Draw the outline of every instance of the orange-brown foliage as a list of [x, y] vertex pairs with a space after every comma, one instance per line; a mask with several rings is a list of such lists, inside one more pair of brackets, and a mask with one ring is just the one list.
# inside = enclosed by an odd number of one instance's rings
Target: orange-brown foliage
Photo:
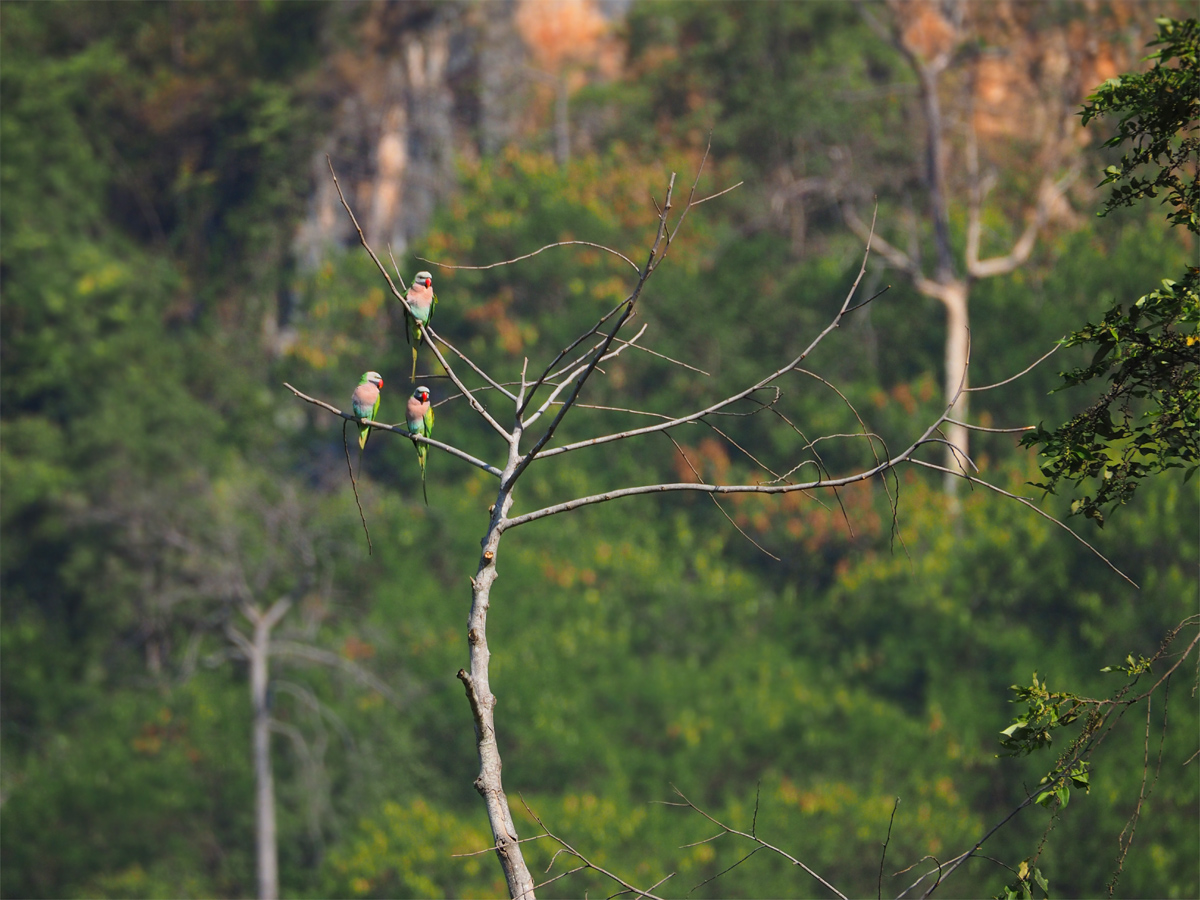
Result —
[[568, 61], [595, 65], [610, 77], [616, 73], [621, 61], [617, 42], [611, 39], [609, 25], [592, 0], [521, 0], [516, 15], [517, 29], [540, 67], [555, 73]]

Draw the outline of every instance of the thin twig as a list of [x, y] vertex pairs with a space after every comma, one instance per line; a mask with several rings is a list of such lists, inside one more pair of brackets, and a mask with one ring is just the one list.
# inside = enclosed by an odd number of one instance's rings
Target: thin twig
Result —
[[423, 257], [416, 257], [422, 261], [441, 268], [452, 270], [468, 270], [481, 271], [508, 265], [533, 257], [549, 249], [566, 246], [581, 245], [604, 251], [620, 258], [632, 267], [635, 271], [639, 271], [637, 265], [630, 259], [620, 252], [606, 246], [588, 241], [576, 240], [568, 240], [548, 244], [532, 252], [510, 259], [481, 266], [461, 265], [454, 265], [437, 262]]
[[1009, 428], [994, 428], [971, 424], [946, 416], [945, 421], [971, 430], [990, 433], [1020, 433], [1032, 430], [1035, 430], [1036, 426], [1024, 426]]
[[523, 415], [537, 389], [545, 382], [560, 360], [591, 336], [598, 334], [601, 327], [614, 315], [627, 305], [628, 300], [623, 300], [598, 320], [592, 328], [578, 337], [570, 344], [559, 352], [553, 360], [546, 366], [541, 375], [530, 387], [517, 412], [518, 419]]
[[364, 233], [348, 203], [345, 198], [331, 161], [330, 156], [326, 154], [327, 165], [329, 169], [336, 189], [342, 204], [349, 215], [359, 236], [361, 243], [384, 276], [394, 296], [411, 312], [404, 294], [397, 289], [389, 274], [367, 242]]
[[[781, 561], [779, 557], [767, 550], [743, 530], [721, 505], [711, 493], [710, 498], [722, 514], [739, 533], [763, 553], [776, 561]], [[698, 481], [704, 481], [681, 447], [669, 433], [664, 433], [674, 446], [679, 454]]]
[[999, 382], [985, 386], [964, 388], [968, 392], [980, 392], [990, 390], [1002, 386], [1020, 378], [1056, 352], [1063, 344], [1057, 343], [1052, 349], [1039, 358], [1029, 366], [1012, 376]]
[[372, 555], [373, 551], [371, 539], [357, 490], [355, 478], [352, 470], [347, 437], [347, 427], [350, 421], [344, 419], [343, 424], [343, 441], [346, 461], [354, 495], [368, 544], [368, 554]]
[[[490, 389], [498, 390], [515, 403], [516, 397], [501, 383], [496, 381], [486, 372], [444, 338], [428, 329], [427, 324], [425, 328], [430, 331], [430, 336], [448, 348], [487, 382]], [[488, 388], [478, 388], [475, 390], [484, 390]]]
[[1117, 567], [1106, 557], [1070, 527], [1046, 513], [1029, 501], [978, 478], [962, 472], [953, 472], [948, 468], [914, 458], [908, 460], [917, 465], [943, 472], [958, 475], [973, 484], [978, 484], [1004, 496], [1017, 501], [1031, 509], [1039, 515], [1071, 534], [1074, 538], [1086, 547], [1116, 573], [1134, 587], [1140, 589], [1139, 585]]
[[866, 306], [874, 300], [886, 293], [892, 286], [889, 284], [864, 301], [849, 308], [844, 312], [847, 314], [862, 308]]
[[724, 409], [766, 387], [785, 374], [797, 368], [828, 334], [838, 327], [866, 271], [866, 264], [870, 251], [870, 240], [868, 242], [859, 272], [836, 316], [810, 343], [798, 357], [754, 384], [704, 409], [662, 423], [624, 432], [606, 435], [548, 449], [541, 453], [542, 459], [584, 448], [664, 430], [694, 421]]
[[889, 843], [895, 816], [900, 800], [899, 796], [895, 800], [892, 812], [889, 820], [889, 824], [882, 850], [877, 885], [877, 900], [881, 900], [882, 890], [882, 878], [888, 845]]
[[389, 241], [388, 248], [389, 258], [391, 259], [398, 280], [402, 289], [404, 289], [407, 293], [407, 289], [397, 263], [392, 252]]
[[694, 207], [717, 198], [743, 185], [744, 181], [740, 181], [732, 185], [713, 194], [691, 202], [689, 206]]
[[[545, 882], [537, 887], [541, 887], [569, 874], [586, 869], [591, 869], [607, 877], [623, 887], [624, 891], [649, 900], [661, 900], [656, 895], [636, 887], [618, 876], [592, 862], [562, 838], [551, 832], [540, 818], [531, 808], [525, 798], [521, 796], [522, 803], [527, 811], [542, 829], [546, 836], [559, 844], [561, 848], [551, 860], [551, 866], [559, 854], [564, 851], [574, 856], [581, 861], [582, 865]], [[663, 883], [665, 878], [656, 883], [655, 887]], [[672, 877], [673, 873], [666, 878]]]
[[[845, 895], [801, 861], [783, 850], [749, 833], [732, 828], [698, 807], [673, 784], [671, 789], [682, 799], [684, 803], [663, 802], [659, 805], [676, 806], [690, 809], [723, 830], [723, 832], [749, 840], [759, 845], [755, 852], [759, 849], [767, 849], [781, 856], [803, 870], [841, 900], [847, 900]], [[734, 865], [738, 865], [754, 854], [750, 854]]]
[[756, 847], [736, 862], [719, 872], [699, 883], [688, 891], [688, 896], [698, 889], [724, 875], [731, 871], [765, 848], [762, 844]]
[[[686, 369], [699, 373], [707, 377], [711, 377], [710, 373], [662, 354], [640, 345], [633, 345], [635, 350], [636, 349], [667, 361]], [[615, 342], [623, 344], [631, 343], [618, 338]]]

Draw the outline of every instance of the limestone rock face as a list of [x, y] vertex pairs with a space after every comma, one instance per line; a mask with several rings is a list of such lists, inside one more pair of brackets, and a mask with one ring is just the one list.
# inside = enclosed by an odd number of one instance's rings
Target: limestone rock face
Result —
[[321, 91], [333, 123], [311, 162], [312, 189], [308, 212], [296, 235], [295, 254], [300, 267], [316, 267], [330, 246], [357, 243], [357, 236], [338, 199], [325, 158], [328, 154], [369, 242], [399, 256], [428, 223], [436, 204], [453, 189], [456, 162], [499, 153], [509, 144], [551, 129], [548, 96], [578, 87], [589, 67], [611, 78], [619, 53], [611, 26], [629, 6], [619, 0], [564, 0], [560, 3], [496, 0], [483, 3], [453, 3], [424, 0], [396, 3], [378, 1], [361, 4], [333, 4], [326, 25], [328, 49]]

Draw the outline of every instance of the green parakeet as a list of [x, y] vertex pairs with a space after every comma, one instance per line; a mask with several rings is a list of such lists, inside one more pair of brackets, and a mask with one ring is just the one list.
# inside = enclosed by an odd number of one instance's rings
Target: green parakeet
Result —
[[[430, 402], [430, 393], [428, 387], [418, 386], [407, 401], [406, 414], [407, 427], [410, 434], [431, 437], [434, 421], [434, 412]], [[427, 506], [428, 502], [425, 481], [428, 445], [420, 442], [414, 442], [417, 451], [422, 477], [423, 495]]]
[[[355, 416], [361, 420], [366, 419], [376, 420], [380, 401], [380, 390], [383, 385], [383, 380], [379, 373], [372, 371], [368, 371], [362, 375], [359, 383], [352, 395], [352, 408]], [[359, 441], [360, 449], [364, 449], [370, 432], [370, 426], [361, 425]]]
[[429, 272], [423, 271], [417, 273], [406, 293], [406, 298], [411, 312], [406, 311], [406, 338], [412, 346], [413, 365], [411, 378], [415, 381], [415, 372], [418, 346], [424, 335], [424, 326], [430, 322], [437, 303], [437, 297], [432, 288], [432, 278]]

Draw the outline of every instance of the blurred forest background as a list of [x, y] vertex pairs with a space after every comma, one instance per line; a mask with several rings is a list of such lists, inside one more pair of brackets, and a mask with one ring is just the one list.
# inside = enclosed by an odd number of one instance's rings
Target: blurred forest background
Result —
[[[712, 131], [705, 190], [745, 186], [697, 209], [639, 306], [648, 347], [709, 371], [711, 378], [627, 353], [588, 389], [587, 403], [674, 411], [775, 368], [829, 320], [854, 278], [864, 247], [840, 211], [848, 203], [868, 222], [877, 195], [880, 234], [912, 256], [933, 253], [918, 80], [904, 54], [852, 4], [612, 2], [0, 4], [3, 575], [0, 893], [7, 897], [248, 896], [257, 890], [248, 669], [229, 630], [251, 631], [239, 607], [295, 599], [277, 629], [269, 698], [284, 896], [499, 896], [505, 884], [493, 856], [451, 857], [489, 846], [468, 707], [454, 672], [466, 662], [464, 615], [493, 485], [483, 474], [432, 451], [426, 508], [409, 442], [375, 435], [359, 486], [375, 545], [369, 557], [346, 475], [339, 421], [290, 397], [282, 381], [341, 406], [365, 369], [384, 373], [383, 420], [401, 420], [410, 362], [400, 313], [351, 230], [324, 166], [329, 153], [371, 242], [394, 252], [405, 277], [435, 261], [482, 265], [568, 238], [598, 241], [642, 259], [669, 172], [689, 184]], [[1142, 588], [1135, 591], [1061, 530], [1007, 499], [961, 489], [955, 515], [935, 474], [901, 477], [898, 543], [881, 483], [843, 492], [846, 514], [795, 494], [727, 504], [738, 524], [783, 561], [765, 557], [701, 497], [634, 498], [528, 526], [507, 540], [491, 614], [492, 678], [506, 785], [523, 838], [536, 832], [520, 801], [593, 859], [646, 886], [676, 871], [662, 891], [680, 896], [747, 852], [726, 840], [680, 849], [713, 833], [696, 815], [660, 805], [674, 785], [728, 823], [757, 830], [854, 894], [875, 894], [880, 849], [898, 796], [882, 892], [894, 894], [913, 880], [892, 871], [966, 850], [1052, 766], [1051, 755], [999, 759], [999, 732], [1012, 721], [1009, 686], [1037, 673], [1052, 686], [1103, 697], [1122, 683], [1100, 668], [1156, 649], [1166, 630], [1197, 609], [1197, 484], [1169, 474], [1148, 483], [1104, 525], [1070, 520]], [[982, 223], [984, 256], [1007, 252], [1026, 224], [1038, 181], [1048, 170], [1081, 173], [1052, 205], [1026, 262], [971, 286], [972, 384], [1006, 379], [1115, 301], [1131, 302], [1196, 258], [1193, 239], [1152, 204], [1096, 218], [1111, 122], [1078, 127], [1077, 107], [1102, 80], [1140, 66], [1164, 3], [873, 4], [868, 14], [924, 52], [952, 51], [938, 87], [945, 127], [950, 240], [962, 252], [971, 167], [992, 180]], [[515, 379], [524, 356], [541, 363], [626, 294], [628, 278], [607, 255], [567, 248], [487, 272], [435, 270], [438, 331], [491, 370]], [[862, 296], [894, 286], [830, 338], [812, 361], [895, 447], [941, 412], [945, 313], [876, 254]], [[1097, 757], [1090, 791], [1060, 813], [1030, 808], [989, 842], [987, 855], [1016, 866], [1054, 825], [1039, 862], [1056, 894], [1099, 896], [1117, 866], [1118, 836], [1138, 802], [1147, 722], [1128, 715]], [[1173, 693], [1160, 770], [1117, 886], [1123, 896], [1200, 896], [1200, 812], [1193, 666]], [[694, 477], [669, 440], [564, 456], [526, 476], [527, 504], [624, 485]], [[1010, 386], [972, 398], [971, 420], [996, 427], [1061, 422], [1091, 399], [1084, 391], [1050, 392], [1079, 357], [1063, 352]], [[782, 860], [761, 853], [694, 896], [812, 896], [816, 885]], [[1009, 435], [974, 435], [973, 454], [989, 479], [1036, 500], [1036, 459]], [[812, 381], [789, 396], [788, 415], [813, 435], [857, 429], [838, 396]], [[698, 430], [676, 438], [705, 478], [755, 477], [734, 447]], [[438, 436], [492, 461], [501, 448], [460, 402], [438, 407]], [[956, 874], [949, 894], [993, 896], [1012, 874], [978, 859]], [[830, 443], [823, 458], [835, 474], [861, 461], [862, 447]], [[570, 435], [623, 420], [580, 409]], [[612, 892], [579, 874], [550, 893]], [[760, 445], [776, 439], [756, 418], [738, 435]], [[1157, 704], [1151, 718], [1151, 775], [1164, 720]], [[524, 845], [536, 874], [553, 848]], [[1070, 499], [1050, 497], [1041, 506], [1061, 518]]]

